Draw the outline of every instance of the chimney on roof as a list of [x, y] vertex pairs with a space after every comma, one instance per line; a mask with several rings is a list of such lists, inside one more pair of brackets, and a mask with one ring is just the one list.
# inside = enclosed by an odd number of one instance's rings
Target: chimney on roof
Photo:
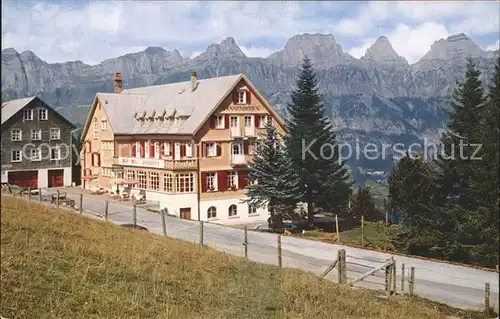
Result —
[[193, 92], [196, 89], [197, 85], [197, 74], [196, 72], [192, 72], [190, 73], [191, 83], [191, 88]]
[[113, 79], [114, 81], [114, 93], [121, 93], [123, 88], [122, 76], [121, 72], [116, 72]]

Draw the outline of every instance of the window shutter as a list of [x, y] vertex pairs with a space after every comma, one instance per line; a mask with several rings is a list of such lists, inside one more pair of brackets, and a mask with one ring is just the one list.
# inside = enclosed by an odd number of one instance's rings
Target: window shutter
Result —
[[238, 171], [238, 185], [239, 189], [242, 189], [246, 187], [247, 186], [248, 178], [248, 172], [246, 171]]
[[260, 126], [260, 116], [258, 115], [254, 115], [254, 117], [255, 127], [259, 128]]
[[143, 158], [145, 157], [145, 143], [146, 142], [142, 141], [140, 143], [140, 157]]
[[100, 167], [101, 165], [101, 158], [100, 153], [98, 153], [96, 154], [97, 158], [97, 161], [98, 165], [96, 165]]
[[91, 155], [91, 166], [96, 166], [94, 165], [95, 163], [95, 158], [93, 152]]
[[216, 156], [221, 156], [221, 145], [218, 143], [216, 143]]
[[229, 128], [230, 124], [229, 125], [230, 121], [230, 117], [227, 113], [225, 116], [225, 123], [224, 128], [227, 128], [225, 129]]
[[251, 94], [250, 90], [247, 90], [245, 96], [246, 94], [246, 104], [251, 104]]
[[170, 143], [170, 156], [172, 156], [173, 158], [174, 154], [174, 143]]
[[216, 127], [216, 120], [215, 116], [211, 116], [210, 121], [210, 128], [213, 129]]
[[246, 141], [243, 141], [243, 154], [246, 155], [248, 154], [248, 149], [249, 143], [248, 145], [249, 141], [248, 140], [244, 140]]
[[149, 158], [154, 158], [155, 156], [154, 141], [150, 141], [149, 146]]
[[218, 191], [226, 191], [227, 189], [227, 178], [228, 180], [227, 172], [225, 171], [221, 171], [217, 172], [218, 187]]
[[207, 190], [207, 174], [206, 172], [202, 172], [201, 175], [201, 180], [202, 192], [206, 192]]
[[131, 149], [131, 157], [136, 157], [136, 142], [132, 142]]

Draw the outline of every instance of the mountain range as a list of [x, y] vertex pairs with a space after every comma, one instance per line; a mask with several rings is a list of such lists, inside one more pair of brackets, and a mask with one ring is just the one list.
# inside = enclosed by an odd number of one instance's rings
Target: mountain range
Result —
[[[427, 53], [416, 63], [410, 64], [396, 52], [386, 37], [379, 37], [360, 59], [356, 59], [342, 49], [331, 34], [303, 34], [294, 36], [287, 41], [283, 49], [265, 58], [247, 57], [232, 38], [227, 38], [219, 43], [212, 44], [202, 53], [194, 58], [182, 57], [178, 50], [168, 51], [160, 47], [149, 47], [143, 51], [108, 59], [97, 65], [89, 65], [79, 61], [59, 63], [47, 63], [31, 51], [19, 52], [12, 48], [2, 50], [2, 101], [28, 96], [36, 95], [55, 107], [77, 124], [84, 122], [88, 107], [96, 92], [113, 92], [112, 74], [122, 72], [124, 76], [124, 86], [129, 88], [188, 80], [190, 71], [196, 71], [200, 79], [244, 72], [282, 116], [287, 116], [284, 106], [288, 103], [297, 78], [297, 68], [305, 54], [311, 59], [317, 73], [319, 85], [327, 114], [332, 120], [342, 142], [352, 143], [358, 139], [361, 147], [367, 143], [403, 143], [407, 146], [424, 138], [436, 141], [446, 121], [446, 110], [450, 107], [451, 95], [456, 83], [465, 73], [466, 58], [471, 57], [482, 72], [481, 78], [486, 88], [493, 74], [495, 61], [500, 57], [499, 51], [484, 51], [467, 36], [462, 33], [435, 42]], [[367, 178], [383, 179], [392, 166], [392, 158], [372, 160], [362, 157], [348, 159], [358, 183]]]

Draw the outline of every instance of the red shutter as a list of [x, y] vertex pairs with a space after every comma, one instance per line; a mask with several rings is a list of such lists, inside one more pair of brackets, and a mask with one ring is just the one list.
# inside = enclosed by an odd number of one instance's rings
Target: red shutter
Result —
[[228, 180], [227, 172], [225, 171], [221, 171], [217, 172], [218, 176], [217, 175], [218, 181], [218, 191], [226, 191], [227, 189], [227, 178]]
[[248, 154], [249, 142], [250, 141], [246, 140], [244, 141], [243, 142], [243, 154], [246, 155]]
[[228, 129], [230, 125], [229, 122], [230, 124], [230, 117], [227, 113], [225, 116], [225, 128]]
[[248, 172], [246, 171], [238, 171], [238, 188], [241, 189], [245, 188], [247, 186], [248, 178]]
[[97, 159], [98, 165], [96, 165], [100, 167], [101, 165], [101, 156], [98, 152], [98, 154], [95, 155], [97, 155]]
[[218, 143], [216, 143], [216, 156], [221, 156], [221, 145]]
[[174, 142], [170, 142], [170, 156], [174, 157], [174, 144], [175, 144]]
[[155, 150], [154, 145], [155, 141], [150, 141], [150, 143], [149, 148], [150, 148], [149, 152], [149, 156], [150, 158], [154, 158], [155, 154]]
[[255, 127], [259, 128], [260, 126], [260, 116], [258, 115], [254, 115], [254, 117]]
[[248, 89], [246, 92], [246, 104], [251, 104], [251, 93]]
[[96, 166], [94, 165], [95, 163], [95, 159], [94, 155], [96, 154], [91, 153], [91, 166]]
[[136, 142], [132, 142], [131, 149], [131, 153], [132, 151], [131, 157], [136, 157]]
[[185, 143], [181, 143], [180, 146], [180, 154], [181, 158], [185, 157], [186, 155], [186, 147]]
[[201, 180], [202, 192], [206, 192], [207, 190], [207, 173], [205, 172], [201, 172]]
[[143, 158], [145, 157], [145, 143], [146, 142], [142, 141], [140, 143], [140, 157]]

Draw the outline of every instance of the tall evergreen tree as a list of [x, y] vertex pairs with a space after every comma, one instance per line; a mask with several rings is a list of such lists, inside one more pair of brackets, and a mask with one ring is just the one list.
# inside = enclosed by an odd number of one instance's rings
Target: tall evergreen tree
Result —
[[290, 163], [285, 150], [282, 146], [282, 141], [273, 125], [270, 122], [266, 124], [266, 137], [258, 146], [252, 160], [249, 165], [250, 169], [249, 176], [249, 183], [247, 190], [248, 203], [257, 207], [267, 205], [271, 215], [269, 222], [270, 226], [274, 229], [279, 228], [280, 221], [282, 221], [283, 213], [282, 209], [288, 207], [293, 206], [297, 201], [295, 197], [298, 188], [296, 180], [290, 169]]
[[299, 180], [299, 188], [296, 193], [302, 202], [307, 203], [308, 226], [313, 228], [313, 222], [315, 207], [332, 210], [345, 208], [351, 191], [348, 173], [343, 162], [338, 161], [340, 156], [336, 138], [329, 120], [325, 115], [325, 111], [317, 88], [318, 82], [310, 60], [306, 57], [303, 61], [300, 70], [296, 88], [292, 91], [291, 102], [286, 106], [289, 116], [287, 123], [289, 134], [286, 139], [287, 150], [293, 170]]
[[481, 124], [484, 119], [484, 106], [485, 98], [480, 79], [479, 81], [480, 72], [476, 67], [473, 61], [469, 58], [467, 62], [467, 70], [463, 81], [457, 83], [458, 85], [453, 94], [452, 110], [449, 113], [448, 131], [442, 135], [441, 141], [443, 146], [443, 152], [437, 162], [442, 168], [440, 184], [442, 188], [443, 200], [451, 200], [465, 209], [474, 209], [479, 207], [480, 203], [479, 199], [471, 186], [470, 180], [474, 177], [474, 168], [470, 159], [475, 151], [474, 145], [480, 143], [481, 137]]
[[352, 199], [351, 208], [351, 212], [353, 215], [358, 217], [362, 215], [364, 216], [364, 220], [369, 221], [381, 221], [384, 217], [381, 211], [378, 210], [375, 206], [373, 197], [370, 191], [369, 187], [360, 187], [354, 195]]

